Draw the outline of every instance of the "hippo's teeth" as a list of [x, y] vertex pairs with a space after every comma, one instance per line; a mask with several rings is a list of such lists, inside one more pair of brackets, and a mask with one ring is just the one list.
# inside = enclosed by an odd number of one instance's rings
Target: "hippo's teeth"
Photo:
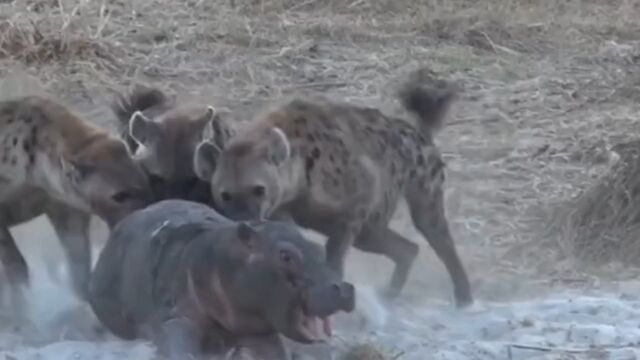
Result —
[[324, 333], [327, 337], [331, 337], [332, 335], [332, 330], [331, 321], [330, 317], [324, 317], [326, 318], [322, 318], [322, 322]]

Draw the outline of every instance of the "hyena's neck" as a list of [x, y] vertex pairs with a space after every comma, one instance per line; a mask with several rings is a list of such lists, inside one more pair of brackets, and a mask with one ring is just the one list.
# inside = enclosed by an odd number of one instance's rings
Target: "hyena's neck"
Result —
[[287, 163], [283, 165], [279, 172], [280, 185], [282, 190], [281, 193], [280, 204], [285, 204], [295, 200], [308, 190], [308, 185], [304, 159], [298, 156], [292, 156]]
[[87, 127], [75, 132], [73, 139], [66, 134], [59, 132], [52, 133], [52, 141], [38, 149], [33, 155], [31, 164], [32, 168], [30, 173], [33, 184], [47, 192], [51, 197], [75, 207], [84, 210], [89, 210], [89, 205], [83, 200], [77, 187], [77, 175], [73, 164], [73, 160], [74, 155], [79, 153], [97, 139], [103, 135], [100, 131], [95, 131], [91, 127]]
[[49, 196], [62, 202], [81, 209], [87, 210], [88, 206], [81, 198], [75, 184], [69, 158], [65, 151], [53, 148], [48, 151], [40, 151], [35, 154], [34, 162], [31, 169], [29, 182], [33, 185], [45, 191]]

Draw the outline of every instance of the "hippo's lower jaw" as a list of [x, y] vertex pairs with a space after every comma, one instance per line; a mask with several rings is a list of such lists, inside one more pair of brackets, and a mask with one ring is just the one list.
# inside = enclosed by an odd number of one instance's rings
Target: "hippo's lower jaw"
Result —
[[326, 342], [332, 335], [332, 331], [330, 317], [320, 317], [307, 314], [304, 310], [300, 309], [298, 313], [296, 324], [298, 334], [299, 334], [301, 338], [295, 339], [299, 342], [309, 344]]

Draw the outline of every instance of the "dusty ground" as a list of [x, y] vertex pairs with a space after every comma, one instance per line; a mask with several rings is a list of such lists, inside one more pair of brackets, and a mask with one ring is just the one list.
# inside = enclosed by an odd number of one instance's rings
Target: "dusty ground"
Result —
[[[633, 1], [598, 2], [591, 0], [533, 2], [524, 0], [452, 1], [371, 0], [335, 1], [330, 0], [178, 1], [158, 0], [0, 1], [0, 76], [27, 74], [96, 122], [112, 127], [113, 118], [106, 108], [115, 90], [121, 91], [137, 81], [156, 85], [183, 98], [197, 98], [229, 112], [231, 117], [246, 118], [268, 100], [303, 91], [319, 91], [335, 97], [394, 110], [393, 86], [405, 73], [424, 66], [461, 85], [464, 91], [447, 127], [436, 138], [448, 163], [448, 215], [476, 295], [487, 307], [479, 313], [516, 321], [519, 314], [553, 308], [590, 313], [588, 300], [575, 309], [559, 306], [554, 299], [575, 299], [588, 291], [608, 291], [618, 295], [637, 274], [637, 270], [615, 264], [586, 269], [571, 257], [571, 245], [556, 234], [545, 232], [554, 207], [586, 188], [606, 170], [612, 157], [608, 149], [613, 143], [636, 138], [640, 92], [640, 22], [640, 4]], [[434, 311], [442, 316], [439, 321], [466, 324], [459, 313], [450, 313], [451, 288], [447, 274], [426, 243], [415, 232], [401, 208], [393, 225], [422, 244], [421, 262], [416, 265], [409, 290], [395, 307], [377, 311], [366, 305], [376, 330], [354, 337], [347, 324], [337, 347], [378, 338], [384, 344], [384, 334], [394, 334], [385, 341], [401, 348], [389, 350], [391, 358], [422, 359], [425, 350], [439, 358], [468, 357], [489, 358], [517, 357], [514, 353], [488, 352], [486, 357], [479, 350], [451, 351], [451, 333], [431, 335]], [[47, 223], [41, 221], [16, 229], [22, 248], [30, 251], [29, 261], [35, 265], [60, 254]], [[349, 261], [349, 276], [362, 284], [384, 285], [391, 269], [385, 260], [355, 252]], [[41, 348], [46, 359], [62, 351], [48, 338], [31, 349], [30, 336], [15, 335], [19, 340], [4, 345], [15, 358], [33, 358]], [[142, 345], [108, 345], [88, 342], [74, 348], [109, 359], [123, 351], [132, 359], [150, 350]], [[39, 299], [32, 320], [54, 319], [49, 280], [44, 277], [35, 293]], [[529, 350], [535, 356], [581, 356], [581, 351], [564, 351], [548, 344], [542, 349]], [[22, 92], [13, 84], [0, 89], [5, 97]], [[462, 331], [455, 334], [477, 345], [475, 335]], [[499, 349], [517, 341], [500, 335]], [[534, 305], [515, 302], [547, 297]], [[395, 321], [384, 324], [384, 313]], [[105, 233], [96, 231], [97, 243]]]

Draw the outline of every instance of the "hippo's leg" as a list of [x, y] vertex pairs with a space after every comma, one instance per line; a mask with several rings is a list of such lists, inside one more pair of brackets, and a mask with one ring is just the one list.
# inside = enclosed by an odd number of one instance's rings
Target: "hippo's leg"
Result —
[[88, 285], [91, 268], [91, 255], [89, 231], [90, 225], [91, 215], [69, 207], [63, 204], [55, 203], [47, 210], [47, 214], [59, 238], [67, 259], [70, 276], [74, 290], [79, 298], [83, 300], [87, 300]]
[[154, 342], [159, 348], [160, 352], [168, 356], [171, 360], [194, 359], [200, 359], [203, 357], [202, 344], [203, 339], [201, 330], [186, 318], [175, 318], [165, 321], [155, 328]]
[[256, 358], [274, 360], [290, 360], [290, 357], [287, 350], [282, 340], [278, 334], [272, 334], [270, 335], [245, 337], [238, 340], [238, 347], [246, 349]]
[[120, 304], [116, 299], [112, 299], [110, 295], [99, 295], [95, 294], [90, 289], [89, 300], [90, 304], [96, 316], [107, 329], [115, 335], [125, 340], [134, 340], [137, 336], [135, 323], [131, 318], [127, 317]]
[[355, 247], [363, 251], [382, 255], [387, 257], [395, 263], [395, 268], [386, 295], [390, 298], [394, 298], [400, 293], [406, 282], [412, 265], [418, 253], [419, 249], [418, 245], [407, 239], [395, 231], [383, 225], [375, 224], [371, 224], [366, 225], [354, 244]]

